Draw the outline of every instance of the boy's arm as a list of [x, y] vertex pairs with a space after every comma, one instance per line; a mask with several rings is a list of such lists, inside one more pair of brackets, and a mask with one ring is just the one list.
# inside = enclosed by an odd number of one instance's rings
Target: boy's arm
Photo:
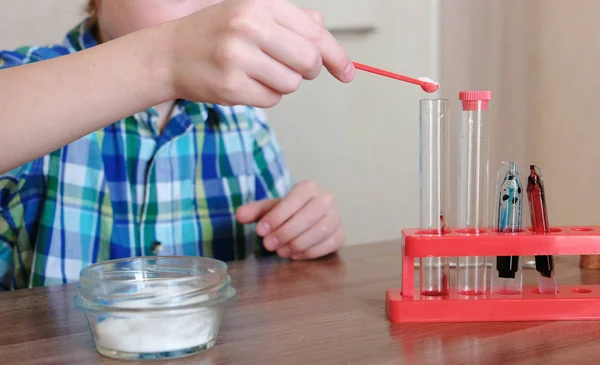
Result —
[[136, 32], [81, 52], [49, 60], [0, 71], [0, 173], [30, 161], [118, 120], [157, 104], [179, 98], [224, 105], [250, 105], [267, 107], [276, 105], [283, 95], [296, 91], [302, 80], [315, 78], [324, 65], [339, 81], [348, 82], [354, 78], [355, 69], [347, 54], [325, 27], [320, 16], [313, 12], [307, 13], [286, 0], [221, 1], [187, 17]]
[[[0, 70], [0, 147], [0, 174], [44, 155], [111, 123], [169, 99], [171, 95], [168, 89], [167, 72], [160, 65], [160, 58], [155, 55], [160, 39], [152, 37], [149, 31], [141, 31], [84, 51], [48, 60]], [[0, 57], [0, 67], [8, 62]]]

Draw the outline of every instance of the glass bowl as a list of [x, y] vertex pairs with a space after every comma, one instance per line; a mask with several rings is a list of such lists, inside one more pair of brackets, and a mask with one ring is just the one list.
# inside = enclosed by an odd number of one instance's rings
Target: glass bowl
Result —
[[231, 285], [226, 263], [217, 260], [200, 257], [137, 257], [101, 262], [84, 268], [80, 274], [79, 292], [74, 298], [75, 306], [85, 313], [98, 350], [104, 356], [119, 359], [163, 359], [180, 357], [197, 353], [213, 346], [219, 331], [225, 305], [237, 293]]

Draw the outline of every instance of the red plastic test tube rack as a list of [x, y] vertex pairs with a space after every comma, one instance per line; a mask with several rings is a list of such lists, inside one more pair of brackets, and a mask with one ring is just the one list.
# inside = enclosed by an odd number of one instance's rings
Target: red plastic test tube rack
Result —
[[517, 321], [592, 320], [600, 320], [600, 285], [559, 286], [557, 294], [539, 294], [538, 287], [524, 287], [522, 294], [502, 295], [490, 295], [489, 288], [486, 294], [475, 297], [458, 295], [455, 288], [451, 287], [449, 296], [433, 297], [421, 296], [414, 286], [414, 259], [429, 256], [447, 257], [466, 256], [518, 256], [541, 255], [577, 255], [600, 254], [600, 226], [593, 227], [560, 227], [552, 228], [549, 234], [538, 234], [527, 231], [516, 233], [506, 233], [490, 232], [473, 235], [451, 232], [441, 235], [420, 234], [417, 229], [403, 230], [403, 255], [402, 288], [388, 289], [386, 297], [386, 307], [389, 319], [393, 323], [452, 322]]

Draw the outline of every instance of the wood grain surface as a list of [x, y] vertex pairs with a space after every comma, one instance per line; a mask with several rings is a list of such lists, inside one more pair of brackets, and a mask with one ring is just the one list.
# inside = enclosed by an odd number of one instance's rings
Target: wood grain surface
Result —
[[[346, 248], [340, 255], [313, 262], [289, 262], [275, 258], [230, 264], [230, 270], [238, 295], [228, 308], [216, 347], [197, 355], [167, 362], [151, 361], [148, 364], [371, 364], [582, 364], [595, 363], [600, 356], [600, 322], [549, 322], [429, 324], [391, 325], [385, 317], [384, 297], [386, 289], [400, 285], [400, 249], [398, 241]], [[0, 364], [36, 365], [49, 364], [132, 364], [136, 362], [112, 360], [97, 354], [85, 317], [74, 308], [72, 301], [77, 286], [66, 285], [4, 293], [0, 293]], [[579, 269], [579, 257], [559, 257], [555, 259], [560, 283], [600, 283], [600, 271]], [[526, 282], [535, 283], [535, 271], [526, 268]]]

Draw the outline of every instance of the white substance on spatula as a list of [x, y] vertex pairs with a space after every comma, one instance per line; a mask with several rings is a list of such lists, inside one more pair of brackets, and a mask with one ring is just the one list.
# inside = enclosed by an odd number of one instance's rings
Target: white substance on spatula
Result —
[[424, 82], [435, 84], [435, 85], [439, 85], [439, 83], [427, 77], [418, 77], [417, 79]]
[[[204, 345], [214, 340], [215, 335], [219, 325], [220, 315], [218, 308], [210, 307], [199, 307], [201, 308], [172, 311], [167, 310], [153, 313], [125, 314], [107, 314], [106, 318], [99, 320], [95, 325], [96, 339], [97, 345], [107, 350], [135, 353], [150, 353], [182, 350]], [[132, 302], [120, 303], [117, 307], [157, 308], [157, 304], [149, 299]], [[193, 302], [199, 301], [196, 297]]]

